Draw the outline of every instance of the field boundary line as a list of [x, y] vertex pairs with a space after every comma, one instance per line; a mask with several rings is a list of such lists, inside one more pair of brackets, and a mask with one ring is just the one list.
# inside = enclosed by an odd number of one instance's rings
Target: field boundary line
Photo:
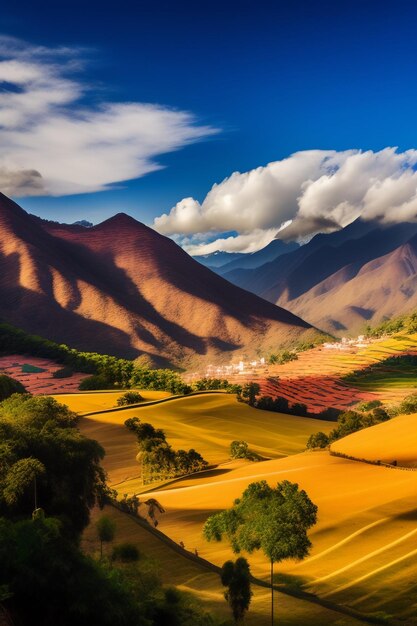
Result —
[[[394, 621], [389, 621], [373, 616], [365, 615], [355, 609], [329, 601], [314, 594], [301, 590], [292, 589], [274, 584], [274, 590], [285, 595], [316, 604], [325, 608], [369, 624], [385, 624], [385, 626], [397, 626], [398, 622]], [[123, 509], [117, 502], [112, 501], [108, 504], [125, 514], [145, 530], [149, 532], [172, 549], [178, 554], [188, 559], [210, 571], [220, 576], [221, 568], [208, 560], [194, 554], [183, 548], [167, 535], [156, 528], [152, 527], [148, 521]], [[270, 589], [270, 585], [267, 581], [251, 576], [251, 582], [260, 587]]]
[[96, 415], [110, 413], [132, 409], [139, 409], [143, 407], [151, 406], [164, 403], [182, 399], [202, 395], [228, 394], [228, 392], [220, 390], [216, 391], [206, 390], [208, 391], [201, 391], [193, 392], [189, 394], [175, 395], [165, 398], [127, 405], [126, 406], [116, 407], [85, 413], [77, 413], [81, 417], [88, 417]]

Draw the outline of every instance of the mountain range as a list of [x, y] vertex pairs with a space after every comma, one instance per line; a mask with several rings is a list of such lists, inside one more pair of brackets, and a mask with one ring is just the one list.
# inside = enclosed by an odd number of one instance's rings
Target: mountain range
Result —
[[29, 332], [82, 349], [132, 358], [141, 356], [153, 364], [190, 367], [202, 361], [225, 361], [245, 355], [251, 357], [317, 334], [316, 330], [297, 316], [251, 293], [233, 285], [193, 259], [174, 242], [125, 214], [120, 213], [96, 226], [70, 225], [45, 221], [29, 214], [4, 195], [0, 196], [0, 318]]
[[377, 323], [384, 319], [394, 317], [415, 309], [417, 304], [417, 223], [406, 223], [386, 225], [376, 221], [358, 219], [343, 229], [330, 234], [318, 234], [306, 244], [256, 266], [256, 256], [262, 261], [265, 249], [251, 255], [254, 268], [249, 268], [239, 259], [228, 264], [216, 269], [223, 277], [237, 285], [254, 293], [269, 301], [285, 308], [323, 330], [336, 335], [361, 332], [367, 323]]

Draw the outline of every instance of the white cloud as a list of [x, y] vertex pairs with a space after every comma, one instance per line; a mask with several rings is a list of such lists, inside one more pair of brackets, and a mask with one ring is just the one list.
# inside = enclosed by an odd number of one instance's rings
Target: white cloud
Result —
[[[218, 233], [236, 231], [238, 236], [218, 240], [209, 244], [211, 252], [217, 244], [218, 249], [232, 251], [246, 251], [248, 241], [252, 250], [263, 246], [273, 230], [277, 232], [285, 222], [291, 221], [291, 225], [282, 231], [282, 237], [305, 238], [315, 233], [333, 230], [346, 225], [360, 215], [364, 218], [392, 222], [417, 219], [417, 174], [414, 169], [417, 163], [417, 149], [400, 152], [394, 148], [386, 148], [378, 152], [354, 150], [338, 151], [311, 150], [296, 153], [287, 158], [244, 173], [235, 172], [221, 183], [213, 186], [201, 204], [192, 198], [186, 198], [173, 207], [170, 212], [155, 219], [154, 226], [160, 232], [168, 235], [183, 233], [190, 235], [213, 231]], [[188, 247], [194, 254], [207, 253], [207, 244], [193, 245], [192, 237]]]
[[222, 238], [218, 238], [211, 242], [207, 243], [189, 243], [182, 246], [190, 255], [203, 255], [218, 251], [237, 252], [241, 252], [250, 253], [255, 252], [269, 244], [275, 237], [277, 230], [274, 228], [269, 230], [256, 229], [250, 233]]
[[198, 124], [194, 116], [189, 112], [175, 110], [155, 104], [137, 103], [113, 103], [105, 102], [93, 107], [86, 106], [82, 99], [90, 88], [74, 77], [74, 72], [81, 69], [80, 50], [65, 48], [51, 49], [30, 46], [16, 39], [2, 36], [0, 40], [0, 190], [13, 195], [32, 195], [43, 194], [60, 195], [100, 191], [117, 182], [140, 177], [161, 167], [155, 159], [158, 155], [176, 150], [218, 132], [215, 128]]

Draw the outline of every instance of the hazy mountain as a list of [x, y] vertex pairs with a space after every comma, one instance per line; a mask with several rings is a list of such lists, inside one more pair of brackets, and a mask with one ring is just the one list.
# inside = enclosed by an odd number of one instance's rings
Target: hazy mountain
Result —
[[194, 260], [195, 260], [207, 267], [214, 269], [216, 269], [228, 264], [233, 261], [246, 256], [246, 253], [232, 253], [221, 251], [218, 251], [204, 255], [199, 255], [193, 256]]
[[[370, 221], [357, 220], [344, 229], [328, 235], [317, 235], [309, 243], [254, 270], [236, 270], [224, 274], [225, 278], [244, 288], [248, 289], [270, 301], [285, 307], [327, 331], [355, 331], [362, 328], [367, 320], [378, 321], [386, 315], [394, 315], [413, 307], [410, 297], [413, 293], [408, 280], [407, 292], [409, 304], [400, 302], [395, 294], [401, 286], [384, 274], [386, 299], [383, 308], [378, 302], [378, 298], [371, 302], [369, 284], [363, 290], [358, 287], [361, 282], [365, 283], [369, 276], [363, 269], [370, 263], [396, 250], [408, 242], [417, 232], [417, 224], [407, 223], [386, 226]], [[368, 293], [369, 303], [365, 298]]]
[[274, 260], [280, 256], [293, 251], [299, 248], [299, 244], [295, 242], [284, 242], [278, 239], [275, 239], [262, 249], [256, 252], [241, 255], [237, 258], [215, 269], [220, 275], [224, 275], [227, 273], [236, 269], [252, 269]]
[[315, 332], [307, 323], [292, 314], [232, 285], [195, 261], [172, 241], [124, 214], [119, 214], [96, 226], [65, 225], [33, 218], [5, 196], [0, 196], [0, 318], [31, 332], [80, 348], [131, 357], [147, 353], [155, 362], [188, 365], [202, 359], [228, 360], [240, 352], [250, 355], [287, 343]]

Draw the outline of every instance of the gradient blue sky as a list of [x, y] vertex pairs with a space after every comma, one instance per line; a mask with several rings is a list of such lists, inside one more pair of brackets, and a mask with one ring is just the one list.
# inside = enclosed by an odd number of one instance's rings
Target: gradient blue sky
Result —
[[44, 217], [69, 221], [85, 218], [96, 222], [118, 211], [125, 211], [148, 223], [188, 195], [201, 201], [214, 183], [219, 182], [236, 170], [245, 171], [305, 149], [343, 149], [355, 148], [379, 150], [387, 146], [398, 146], [401, 150], [417, 147], [417, 38], [415, 34], [417, 19], [417, 4], [413, 2], [334, 1], [330, 2], [291, 0], [284, 2], [168, 2], [164, 1], [132, 2], [31, 2], [6, 0], [1, 7], [0, 32], [23, 39], [33, 45], [86, 47], [86, 62], [81, 80], [93, 87], [85, 103], [92, 102], [98, 97], [117, 102], [134, 101], [155, 103], [193, 112], [199, 122], [222, 129], [217, 135], [155, 159], [166, 168], [103, 192], [59, 197], [27, 197], [18, 200], [23, 207]]

